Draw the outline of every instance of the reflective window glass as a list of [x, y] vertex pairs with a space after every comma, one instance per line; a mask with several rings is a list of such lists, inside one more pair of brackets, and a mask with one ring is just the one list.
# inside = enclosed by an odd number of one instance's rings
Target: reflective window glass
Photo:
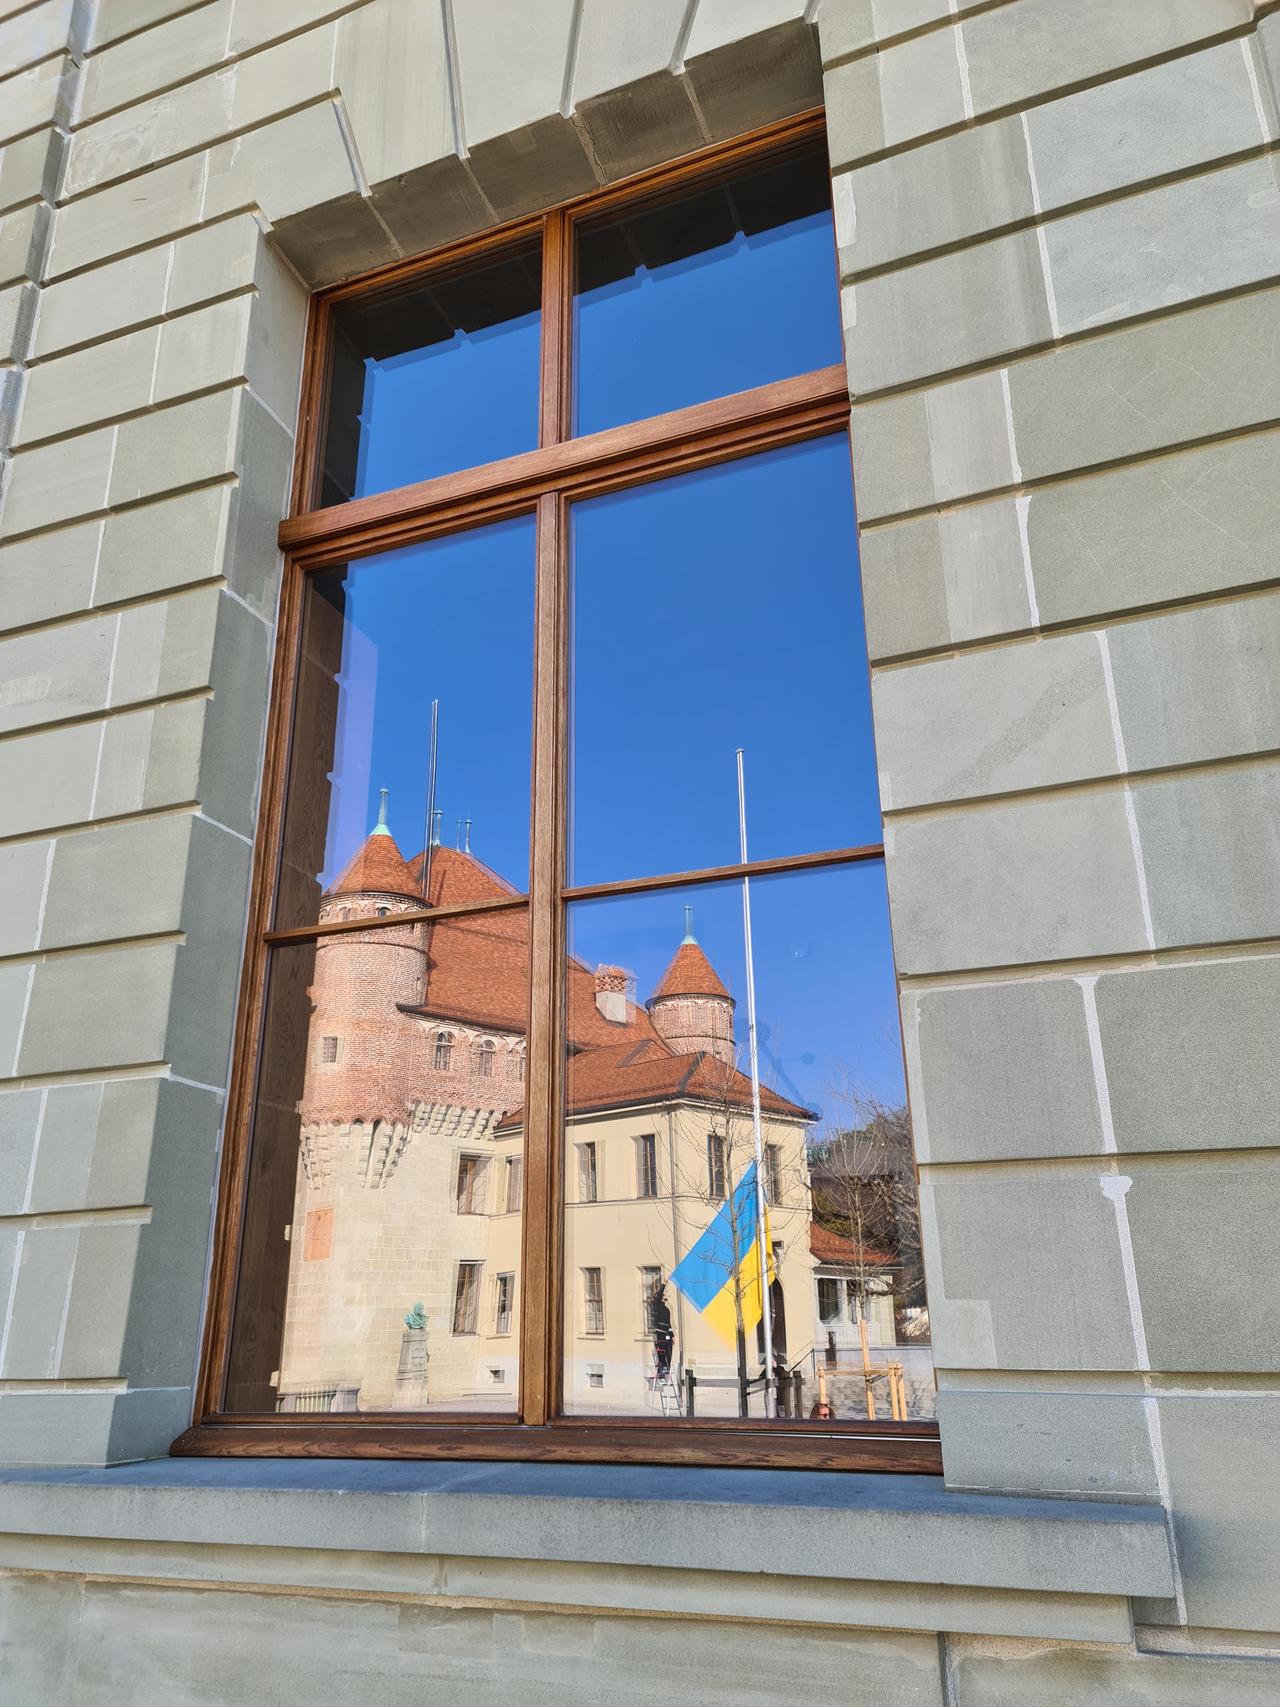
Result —
[[[528, 948], [526, 914], [516, 910], [352, 931], [273, 950], [251, 1151], [245, 1241], [232, 1343], [227, 1407], [237, 1412], [515, 1410], [519, 1364], [511, 1327], [521, 1240], [520, 1200], [509, 1184], [523, 1157], [522, 1084], [510, 1073], [477, 1071], [476, 1052], [483, 1047], [504, 1063], [523, 1049], [527, 1032]], [[488, 880], [477, 861], [448, 848], [441, 863], [476, 867], [468, 874], [478, 885]], [[459, 1046], [442, 1056], [437, 1042], [443, 1030]], [[326, 1036], [340, 1040], [336, 1061], [323, 1048]], [[352, 893], [357, 909], [371, 897]]]
[[[883, 863], [875, 861], [753, 879], [750, 886], [761, 1106], [759, 1144], [768, 1229], [762, 1242], [748, 1042], [744, 917], [740, 882], [676, 887], [570, 905], [564, 1143], [566, 1178], [580, 1180], [565, 1206], [565, 1285], [594, 1273], [609, 1310], [589, 1329], [578, 1299], [566, 1296], [564, 1404], [570, 1414], [720, 1417], [766, 1416], [759, 1251], [772, 1251], [768, 1322], [780, 1392], [778, 1415], [809, 1417], [823, 1403], [841, 1420], [933, 1416], [934, 1388]], [[599, 1193], [581, 1189], [584, 1151], [604, 1183]], [[848, 1315], [831, 1310], [841, 1284], [849, 1287]]]
[[538, 436], [540, 333], [540, 245], [536, 243], [466, 267], [432, 274], [405, 290], [338, 306], [334, 311], [330, 393], [320, 503], [332, 505], [534, 449]]
[[575, 432], [589, 433], [818, 369], [842, 360], [836, 257], [825, 152], [817, 148], [584, 225], [578, 230], [574, 334]]
[[570, 882], [583, 884], [729, 863], [740, 857], [735, 749], [744, 749], [750, 856], [761, 858], [880, 842], [881, 830], [847, 441], [842, 436], [812, 441], [579, 503], [572, 508], [572, 762]]
[[[437, 704], [434, 844], [473, 853], [502, 892], [527, 888], [529, 818], [534, 520], [520, 518], [368, 558], [308, 578], [276, 926], [285, 927], [343, 915], [352, 883], [361, 882], [395, 906], [424, 894], [427, 814], [432, 784], [432, 704]], [[487, 898], [446, 861], [434, 860], [430, 898], [436, 904]], [[436, 1048], [448, 1051], [455, 1042], [443, 1035]]]

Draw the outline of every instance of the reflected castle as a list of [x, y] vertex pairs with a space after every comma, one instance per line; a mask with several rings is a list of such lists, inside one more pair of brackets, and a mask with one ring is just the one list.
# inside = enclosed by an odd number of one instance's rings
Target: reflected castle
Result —
[[[279, 1409], [513, 1411], [518, 1395], [527, 984], [527, 909], [523, 908], [325, 936], [316, 943], [298, 1127], [300, 1142], [276, 1403]], [[565, 1409], [573, 1413], [675, 1414], [695, 1395], [698, 1415], [737, 1413], [739, 1356], [668, 1279], [732, 1192], [754, 1154], [749, 1080], [736, 1068], [735, 1003], [687, 925], [659, 985], [641, 1006], [623, 968], [568, 961], [564, 1265]], [[911, 1328], [895, 1305], [901, 1258], [854, 1242], [814, 1219], [809, 1160], [814, 1113], [762, 1087], [765, 1177], [777, 1279], [771, 1288], [776, 1351], [802, 1381], [788, 1393], [807, 1410], [823, 1388], [843, 1415], [866, 1414], [856, 1297], [860, 1297], [880, 1416], [890, 1415], [889, 1364], [907, 1364], [904, 1398], [913, 1415], [933, 1411], [927, 1346], [897, 1345]], [[382, 820], [320, 902], [322, 921], [382, 918], [423, 908], [424, 855], [406, 861]], [[515, 891], [468, 851], [431, 847], [426, 902], [432, 907], [508, 899]], [[670, 1383], [655, 1379], [655, 1298], [664, 1286], [674, 1340]], [[757, 1332], [746, 1339], [748, 1373], [760, 1373]]]

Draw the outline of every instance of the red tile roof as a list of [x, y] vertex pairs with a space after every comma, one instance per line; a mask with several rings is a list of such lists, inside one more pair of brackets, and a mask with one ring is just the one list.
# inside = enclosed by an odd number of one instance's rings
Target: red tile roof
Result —
[[368, 836], [360, 849], [336, 881], [326, 893], [330, 896], [359, 893], [377, 893], [408, 897], [418, 893], [418, 886], [393, 837], [387, 831], [375, 831]]
[[673, 996], [706, 995], [732, 1000], [699, 944], [695, 942], [682, 942], [650, 1000], [654, 1001]]
[[833, 1266], [854, 1267], [864, 1264], [876, 1267], [897, 1266], [894, 1258], [869, 1246], [860, 1247], [854, 1242], [813, 1221], [810, 1226], [810, 1253], [822, 1263]]

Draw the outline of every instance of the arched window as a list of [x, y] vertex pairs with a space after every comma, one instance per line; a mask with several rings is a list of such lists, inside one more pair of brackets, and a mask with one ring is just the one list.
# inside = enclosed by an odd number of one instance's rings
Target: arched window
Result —
[[438, 1031], [435, 1036], [434, 1053], [434, 1068], [438, 1071], [450, 1071], [452, 1062], [453, 1042], [453, 1034], [446, 1031]]
[[386, 917], [390, 915], [392, 909], [389, 905], [381, 904], [375, 908], [375, 916], [380, 917]]
[[523, 1050], [514, 1050], [509, 1057], [509, 1069], [511, 1077], [519, 1082], [523, 1082], [525, 1075], [525, 1056]]
[[478, 1076], [488, 1078], [493, 1076], [496, 1046], [492, 1039], [485, 1039], [479, 1045], [476, 1054], [476, 1069]]

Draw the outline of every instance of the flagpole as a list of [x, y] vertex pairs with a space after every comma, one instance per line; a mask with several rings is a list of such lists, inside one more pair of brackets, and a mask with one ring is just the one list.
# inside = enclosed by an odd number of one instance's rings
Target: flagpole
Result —
[[[743, 918], [748, 1016], [748, 1037], [756, 1175], [755, 1184], [759, 1278], [761, 1293], [765, 1364], [764, 1407], [766, 1418], [777, 1413], [773, 1393], [774, 1386], [772, 1313], [768, 1274], [767, 1224], [763, 1175], [763, 1150], [749, 878], [744, 874], [742, 881]], [[748, 861], [743, 749], [739, 748], [736, 752], [741, 861]]]
[[426, 807], [426, 825], [423, 860], [422, 883], [422, 897], [424, 906], [429, 904], [429, 891], [433, 841], [435, 830], [435, 809], [438, 750], [438, 721], [439, 703], [437, 698], [431, 702], [428, 785]]

